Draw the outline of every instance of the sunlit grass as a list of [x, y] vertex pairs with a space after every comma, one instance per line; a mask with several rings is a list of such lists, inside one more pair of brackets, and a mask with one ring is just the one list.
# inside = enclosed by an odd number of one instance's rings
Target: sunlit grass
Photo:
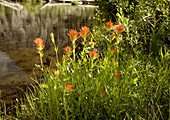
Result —
[[[167, 79], [168, 75], [168, 52], [166, 50], [164, 56], [161, 48], [160, 51], [162, 58], [158, 59], [156, 64], [152, 63], [149, 56], [142, 56], [139, 54], [135, 54], [135, 57], [122, 48], [122, 45], [126, 39], [123, 35], [123, 32], [126, 32], [127, 27], [123, 25], [113, 25], [112, 23], [110, 27], [103, 27], [106, 31], [103, 40], [106, 44], [103, 50], [94, 38], [89, 39], [93, 34], [87, 37], [89, 34], [89, 29], [83, 30], [81, 35], [75, 30], [73, 30], [68, 34], [73, 44], [72, 48], [70, 47], [65, 48], [66, 53], [63, 57], [62, 61], [56, 61], [56, 68], [44, 68], [43, 63], [41, 65], [37, 65], [42, 71], [44, 75], [44, 80], [35, 88], [33, 93], [25, 94], [25, 100], [19, 103], [20, 108], [17, 108], [17, 118], [22, 119], [68, 119], [128, 119], [163, 118], [168, 107], [168, 83]], [[77, 46], [75, 41], [81, 36], [83, 47], [78, 59], [75, 50]], [[44, 46], [41, 41], [37, 49], [40, 56], [40, 60], [43, 58], [42, 49]], [[107, 34], [107, 29], [111, 30], [115, 37], [109, 37], [113, 34]], [[53, 34], [51, 34], [52, 42], [55, 43], [55, 39]], [[57, 54], [57, 48], [55, 48], [56, 52]], [[95, 44], [89, 44], [93, 42]], [[141, 51], [135, 51], [138, 53]]]

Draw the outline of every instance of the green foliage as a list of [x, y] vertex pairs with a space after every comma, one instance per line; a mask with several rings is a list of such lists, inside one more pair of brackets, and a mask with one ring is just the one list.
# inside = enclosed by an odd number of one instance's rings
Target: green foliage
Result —
[[[82, 119], [164, 119], [168, 118], [168, 104], [169, 99], [168, 82], [168, 62], [169, 56], [168, 51], [160, 49], [161, 58], [155, 58], [157, 62], [153, 62], [152, 58], [147, 56], [144, 54], [140, 55], [140, 50], [135, 51], [135, 56], [127, 49], [123, 47], [126, 43], [128, 34], [125, 33], [128, 26], [125, 26], [125, 30], [122, 34], [113, 30], [112, 32], [117, 35], [114, 39], [110, 39], [110, 34], [106, 34], [111, 31], [104, 26], [100, 27], [95, 27], [91, 35], [91, 39], [86, 39], [81, 43], [84, 45], [83, 50], [80, 54], [81, 58], [77, 58], [77, 62], [75, 62], [75, 58], [70, 58], [70, 54], [66, 52], [67, 56], [60, 62], [56, 62], [56, 68], [47, 68], [41, 69], [44, 74], [43, 81], [38, 83], [38, 87], [34, 87], [34, 92], [25, 94], [25, 99], [18, 103], [20, 107], [16, 107], [17, 111], [17, 119]], [[102, 49], [98, 44], [105, 44], [105, 48]], [[77, 47], [73, 43], [73, 51]], [[93, 47], [89, 42], [95, 42]], [[90, 52], [95, 49], [96, 53]], [[74, 37], [71, 42], [75, 42]], [[76, 35], [74, 30], [73, 35]], [[73, 54], [77, 54], [74, 51]], [[70, 36], [72, 35], [70, 31]]]
[[[129, 29], [129, 34], [130, 40], [132, 36], [136, 38], [133, 38], [134, 42], [133, 44], [138, 44], [137, 47], [141, 48], [145, 54], [152, 54], [153, 57], [159, 56], [159, 52], [160, 48], [161, 47], [165, 45], [168, 47], [169, 40], [168, 36], [168, 30], [169, 16], [168, 18], [169, 12], [168, 14], [169, 9], [169, 5], [167, 0], [162, 1], [162, 0], [155, 1], [151, 0], [147, 1], [143, 0], [116, 0], [113, 2], [102, 0], [100, 0], [98, 4], [99, 4], [100, 13], [101, 19], [106, 18], [107, 21], [111, 20], [114, 21], [115, 19], [119, 19], [122, 15], [126, 18], [127, 18], [129, 26], [128, 31]], [[116, 11], [114, 12], [109, 13], [111, 12], [110, 11]], [[123, 22], [122, 18], [120, 22]], [[113, 10], [112, 6], [113, 7], [115, 8]], [[120, 10], [121, 11], [123, 12], [121, 14]], [[107, 6], [104, 4], [108, 4]], [[115, 17], [116, 15], [117, 13], [117, 17]], [[139, 43], [141, 46], [139, 47]]]
[[118, 8], [117, 5], [117, 1], [111, 2], [106, 1], [108, 0], [100, 0], [95, 3], [99, 6], [99, 9], [102, 13], [102, 18], [105, 18], [108, 22], [110, 20], [114, 22], [116, 21], [116, 17], [117, 9]]

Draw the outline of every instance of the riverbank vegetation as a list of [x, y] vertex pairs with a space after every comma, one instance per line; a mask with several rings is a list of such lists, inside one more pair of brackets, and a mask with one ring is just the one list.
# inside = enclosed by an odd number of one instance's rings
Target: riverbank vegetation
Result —
[[[94, 18], [94, 25], [92, 29], [89, 29], [86, 25], [79, 30], [73, 29], [67, 34], [72, 43], [72, 46], [68, 46], [64, 49], [65, 53], [61, 61], [57, 58], [58, 54], [54, 33], [50, 34], [52, 43], [54, 44], [54, 49], [56, 53], [56, 67], [44, 66], [42, 59], [44, 54], [43, 50], [45, 46], [41, 38], [37, 38], [34, 42], [36, 50], [40, 57], [41, 64], [36, 66], [42, 71], [43, 77], [39, 80], [35, 78], [37, 82], [37, 86], [33, 86], [33, 90], [28, 90], [23, 97], [19, 100], [15, 106], [15, 117], [18, 119], [41, 119], [45, 120], [68, 119], [115, 119], [119, 120], [126, 119], [142, 120], [147, 119], [151, 119], [156, 120], [169, 118], [169, 87], [168, 83], [169, 67], [169, 56], [168, 35], [168, 25], [169, 21], [168, 14], [168, 2], [160, 0], [152, 3], [152, 1], [149, 2], [141, 0], [132, 0], [130, 1], [123, 1], [117, 5], [115, 3], [107, 2], [104, 4], [114, 4], [116, 7], [116, 13], [107, 13], [107, 6], [103, 6], [96, 12], [96, 16]], [[82, 46], [80, 51], [76, 52], [76, 48], [81, 45]]]

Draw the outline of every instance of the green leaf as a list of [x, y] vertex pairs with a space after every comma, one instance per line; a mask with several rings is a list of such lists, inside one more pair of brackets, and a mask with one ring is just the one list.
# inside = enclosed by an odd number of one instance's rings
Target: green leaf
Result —
[[40, 69], [41, 69], [41, 66], [36, 64], [35, 65], [36, 67]]
[[102, 19], [102, 21], [105, 21], [107, 19]]
[[54, 47], [56, 48], [54, 48], [56, 53], [57, 53], [58, 49], [59, 48]]
[[42, 58], [44, 54], [42, 52], [40, 55], [41, 59]]
[[51, 40], [53, 43], [54, 45], [55, 41], [54, 36], [52, 32], [50, 35], [51, 36]]
[[138, 78], [137, 76], [134, 80], [133, 78], [133, 84], [137, 84]]
[[162, 47], [161, 48], [161, 56], [163, 60], [163, 58]]
[[169, 50], [165, 55], [165, 57], [169, 56]]

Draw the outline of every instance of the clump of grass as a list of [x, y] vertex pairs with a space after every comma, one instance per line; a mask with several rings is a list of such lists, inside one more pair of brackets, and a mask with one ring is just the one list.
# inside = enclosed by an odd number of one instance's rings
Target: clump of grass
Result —
[[[43, 82], [38, 82], [38, 87], [34, 87], [34, 92], [27, 94], [25, 94], [25, 99], [18, 103], [16, 115], [18, 119], [91, 119], [152, 119], [150, 118], [159, 119], [167, 118], [169, 92], [168, 91], [168, 58], [169, 56], [168, 51], [165, 50], [163, 55], [162, 47], [160, 50], [161, 58], [157, 59], [156, 65], [152, 62], [151, 57], [145, 56], [145, 54], [140, 55], [140, 50], [135, 50], [134, 55], [130, 53], [127, 49], [123, 48], [129, 38], [127, 30], [129, 24], [123, 24], [119, 23], [114, 25], [111, 21], [106, 23], [108, 25], [93, 29], [93, 33], [85, 26], [78, 32], [75, 30], [71, 30], [68, 34], [72, 43], [72, 47], [69, 46], [65, 48], [65, 55], [63, 55], [62, 61], [56, 61], [56, 68], [51, 67], [45, 68], [42, 62], [44, 44], [42, 40], [38, 38], [35, 41], [39, 55], [40, 55], [41, 65], [37, 65], [42, 71], [44, 75], [44, 79]], [[81, 57], [76, 59], [77, 54], [75, 50], [77, 46], [76, 41], [80, 36], [82, 39], [83, 50], [79, 53]], [[57, 56], [57, 49], [55, 43], [55, 39], [53, 34], [51, 34], [51, 39], [54, 44], [54, 46]], [[99, 28], [102, 32], [102, 34], [97, 33]]]

